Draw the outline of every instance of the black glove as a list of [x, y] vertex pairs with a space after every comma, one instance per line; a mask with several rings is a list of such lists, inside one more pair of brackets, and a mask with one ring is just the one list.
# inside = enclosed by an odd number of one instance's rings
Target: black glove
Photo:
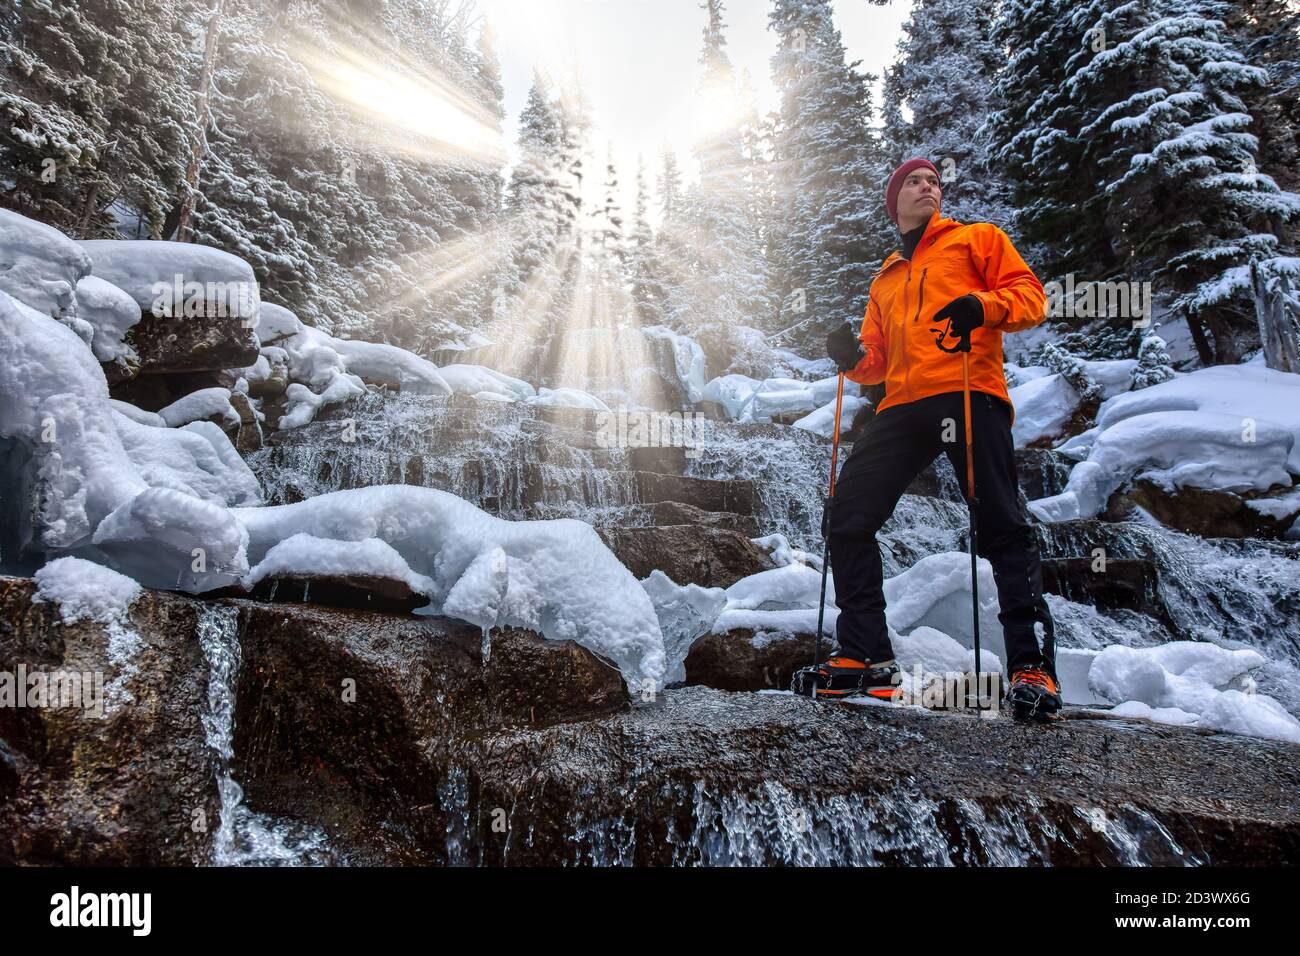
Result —
[[966, 338], [974, 329], [984, 325], [984, 310], [981, 300], [973, 294], [968, 294], [947, 304], [934, 315], [934, 322], [941, 323], [951, 320], [951, 335], [958, 338]]
[[852, 371], [865, 356], [859, 336], [852, 324], [846, 323], [831, 332], [827, 337], [826, 347], [827, 353], [842, 372]]

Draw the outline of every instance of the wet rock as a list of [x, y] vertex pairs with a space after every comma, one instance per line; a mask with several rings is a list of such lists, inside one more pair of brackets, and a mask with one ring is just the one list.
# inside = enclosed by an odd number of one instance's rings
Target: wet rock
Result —
[[455, 785], [445, 772], [447, 757], [458, 740], [511, 726], [540, 726], [612, 715], [628, 708], [627, 690], [617, 671], [574, 643], [547, 640], [523, 629], [494, 630], [487, 665], [482, 662], [480, 629], [446, 618], [402, 618], [365, 612], [235, 602], [240, 607], [243, 661], [238, 688], [235, 739], [237, 772], [250, 804], [312, 819], [339, 836], [346, 854], [356, 862], [446, 862], [446, 820], [439, 808]]
[[251, 589], [251, 596], [271, 603], [313, 604], [352, 609], [406, 613], [429, 604], [429, 597], [415, 591], [404, 581], [368, 575], [321, 575], [265, 578]]
[[679, 584], [693, 583], [705, 587], [727, 587], [746, 576], [775, 567], [770, 557], [747, 537], [733, 530], [692, 525], [673, 525], [649, 527], [610, 527], [597, 530], [606, 544], [637, 579], [646, 577], [656, 568]]
[[1160, 616], [1158, 595], [1159, 579], [1155, 562], [1145, 559], [1108, 559], [1103, 562], [1091, 557], [1051, 558], [1042, 561], [1044, 590], [1076, 602], [1095, 606], [1098, 610], [1129, 609]]
[[723, 480], [658, 474], [653, 472], [633, 472], [637, 502], [653, 503], [670, 501], [685, 503], [702, 510], [752, 516], [755, 509], [755, 494], [752, 482], [742, 479]]
[[647, 471], [670, 475], [682, 475], [687, 468], [686, 447], [634, 447], [627, 449], [628, 466], [637, 471]]
[[[1261, 538], [1279, 538], [1284, 534], [1300, 508], [1300, 498], [1296, 499], [1294, 512], [1289, 509], [1281, 510], [1283, 517], [1277, 518], [1249, 506], [1245, 497], [1228, 492], [1188, 487], [1170, 490], [1149, 481], [1138, 479], [1112, 497], [1107, 506], [1106, 519], [1113, 521], [1122, 520], [1137, 507], [1141, 507], [1163, 524], [1184, 532], [1204, 537]], [[1291, 489], [1275, 489], [1275, 495], [1285, 494]]]
[[1058, 494], [1065, 488], [1074, 462], [1054, 450], [1027, 448], [1014, 451], [1020, 487], [1030, 501]]
[[[104, 692], [102, 707], [0, 707], [0, 863], [95, 866], [192, 865], [206, 862], [218, 820], [218, 800], [212, 760], [202, 722], [208, 694], [208, 666], [196, 637], [198, 602], [162, 592], [145, 592], [134, 605], [128, 618], [139, 647], [116, 655], [109, 641], [127, 647], [131, 636], [113, 638], [104, 626], [85, 622], [65, 627], [54, 604], [31, 602], [36, 585], [28, 579], [0, 578], [0, 671], [15, 676], [16, 670], [99, 674]], [[119, 661], [130, 659], [131, 669], [124, 671]]]
[[[756, 634], [752, 629], [743, 628], [720, 634], [705, 634], [694, 641], [685, 662], [686, 685], [700, 685], [729, 691], [788, 690], [794, 669], [808, 665], [813, 660], [815, 640], [813, 634], [795, 635]], [[830, 650], [830, 640], [825, 638], [823, 650]]]
[[241, 392], [232, 392], [229, 402], [239, 416], [240, 421], [234, 442], [236, 450], [243, 454], [261, 449], [263, 443], [262, 431], [256, 412], [248, 395]]
[[128, 332], [125, 341], [133, 347], [140, 356], [140, 374], [214, 371], [251, 366], [258, 357], [259, 345], [252, 329], [247, 326], [247, 321], [236, 316], [218, 317], [184, 317], [158, 316], [145, 312], [138, 323]]
[[468, 743], [460, 755], [469, 807], [508, 807], [509, 833], [492, 835], [487, 817], [471, 812], [463, 845], [476, 846], [483, 862], [521, 864], [549, 862], [699, 863], [1056, 864], [1283, 864], [1300, 856], [1300, 771], [1290, 744], [1194, 732], [1133, 721], [1080, 719], [1050, 728], [881, 707], [832, 707], [793, 697], [735, 694], [690, 687], [665, 694], [658, 705], [590, 724], [506, 732]]
[[674, 501], [652, 503], [645, 508], [651, 524], [658, 527], [688, 524], [706, 528], [715, 528], [733, 531], [747, 538], [759, 536], [758, 521], [753, 515], [706, 511], [692, 505]]

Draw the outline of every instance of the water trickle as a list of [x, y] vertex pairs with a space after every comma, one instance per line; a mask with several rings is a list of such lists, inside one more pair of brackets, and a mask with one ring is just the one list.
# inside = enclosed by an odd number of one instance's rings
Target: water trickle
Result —
[[214, 835], [211, 864], [221, 866], [314, 865], [335, 862], [322, 831], [297, 821], [276, 818], [251, 810], [243, 801], [244, 795], [232, 772], [236, 683], [240, 664], [238, 612], [235, 608], [217, 605], [204, 605], [200, 610], [196, 629], [199, 642], [209, 666], [208, 707], [202, 719], [207, 743], [213, 754], [220, 808], [218, 829]]

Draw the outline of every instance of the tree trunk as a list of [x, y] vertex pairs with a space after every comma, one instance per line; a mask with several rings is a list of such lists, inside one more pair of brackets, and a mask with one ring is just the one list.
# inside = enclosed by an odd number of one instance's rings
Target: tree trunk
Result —
[[1186, 316], [1188, 327], [1202, 365], [1208, 367], [1214, 364], [1214, 356], [1212, 352], [1199, 316], [1189, 312]]
[[1270, 277], [1257, 263], [1251, 262], [1251, 275], [1253, 298], [1267, 367], [1286, 372], [1300, 372], [1300, 317], [1295, 314], [1288, 277], [1284, 274], [1276, 276], [1276, 286], [1270, 290]]
[[207, 148], [206, 132], [210, 121], [210, 93], [220, 21], [224, 0], [214, 0], [207, 27], [203, 64], [199, 80], [195, 130], [190, 161], [187, 167], [185, 180], [186, 186], [176, 226], [176, 240], [182, 242], [191, 242], [192, 230], [191, 223], [196, 196], [201, 164]]

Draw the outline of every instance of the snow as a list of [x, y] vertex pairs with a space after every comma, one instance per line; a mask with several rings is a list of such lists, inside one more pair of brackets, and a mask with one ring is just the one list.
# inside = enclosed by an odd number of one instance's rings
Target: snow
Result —
[[415, 593], [430, 594], [436, 589], [429, 577], [415, 573], [396, 550], [378, 538], [344, 541], [317, 537], [307, 533], [297, 533], [271, 547], [261, 561], [249, 571], [241, 582], [248, 588], [267, 578], [288, 577], [328, 577], [367, 576], [396, 580], [407, 584]]
[[657, 325], [644, 327], [641, 331], [649, 338], [668, 341], [671, 346], [677, 377], [687, 396], [687, 401], [693, 404], [707, 397], [705, 391], [706, 360], [702, 349], [692, 338], [675, 332], [664, 326]]
[[305, 327], [295, 314], [282, 306], [267, 302], [262, 302], [260, 319], [255, 332], [261, 346], [267, 346], [301, 332]]
[[32, 602], [57, 604], [63, 625], [71, 625], [84, 620], [105, 624], [124, 621], [132, 603], [142, 594], [142, 588], [136, 581], [107, 567], [76, 557], [62, 557], [49, 562], [35, 572], [33, 577], [37, 587]]
[[[792, 427], [802, 428], [828, 438], [833, 438], [835, 418], [835, 401], [832, 399], [821, 407], [794, 422]], [[849, 430], [856, 415], [867, 404], [864, 398], [845, 394], [842, 401], [840, 420], [840, 429], [843, 434]]]
[[[1263, 491], [1277, 484], [1291, 485], [1287, 464], [1295, 443], [1293, 432], [1278, 424], [1260, 419], [1251, 438], [1246, 437], [1243, 416], [1206, 411], [1158, 411], [1121, 418], [1103, 418], [1086, 460], [1073, 467], [1065, 488], [1060, 494], [1029, 502], [1030, 511], [1040, 520], [1049, 522], [1096, 516], [1104, 509], [1110, 496], [1136, 475], [1170, 490], [1187, 486], [1240, 493], [1248, 490]], [[1139, 396], [1163, 387], [1154, 386], [1133, 395]]]
[[231, 393], [229, 389], [218, 387], [210, 387], [197, 390], [179, 399], [159, 411], [158, 415], [168, 427], [178, 427], [196, 421], [220, 416], [230, 425], [239, 426], [240, 416], [230, 404]]
[[1028, 503], [1039, 520], [1052, 521], [1094, 516], [1103, 510], [1110, 495], [1136, 475], [1170, 488], [1189, 486], [1236, 492], [1263, 491], [1275, 485], [1292, 485], [1289, 473], [1300, 473], [1300, 375], [1280, 372], [1257, 365], [1217, 366], [1177, 375], [1169, 381], [1107, 399], [1098, 409], [1097, 427], [1060, 446], [1062, 454], [1083, 459], [1073, 470], [1063, 493]]
[[136, 581], [104, 566], [75, 557], [64, 557], [48, 562], [33, 575], [37, 588], [32, 602], [57, 604], [63, 625], [70, 625], [84, 620], [102, 624], [107, 637], [106, 660], [116, 673], [103, 687], [102, 711], [98, 706], [89, 713], [100, 717], [136, 700], [125, 685], [138, 673], [137, 657], [145, 644], [140, 635], [129, 626], [128, 614], [131, 604], [142, 594], [142, 588]]
[[172, 488], [156, 487], [140, 492], [105, 518], [95, 530], [93, 543], [118, 566], [149, 587], [174, 588], [196, 593], [234, 583], [248, 571], [246, 555], [247, 533], [227, 508]]
[[512, 400], [526, 399], [536, 395], [538, 391], [528, 382], [504, 374], [480, 365], [466, 364], [450, 364], [437, 370], [455, 393], [474, 395], [485, 392]]
[[367, 382], [375, 384], [395, 385], [400, 391], [443, 396], [452, 394], [453, 389], [436, 366], [412, 352], [392, 345], [334, 338], [311, 329], [315, 336], [326, 341], [342, 359], [348, 372]]
[[553, 389], [541, 387], [535, 396], [529, 396], [524, 399], [526, 404], [584, 409], [607, 412], [612, 410], [599, 398], [579, 389], [566, 387]]
[[[496, 618], [498, 625], [527, 627], [555, 640], [572, 640], [617, 663], [634, 694], [644, 686], [661, 686], [665, 670], [664, 641], [650, 597], [608, 549], [591, 526], [573, 519], [514, 522], [496, 518], [448, 492], [408, 486], [380, 486], [336, 492], [293, 504], [262, 508], [237, 508], [230, 513], [247, 529], [249, 561], [260, 563], [277, 543], [300, 533], [351, 543], [377, 538], [393, 547], [415, 574], [427, 575], [433, 581], [431, 613], [443, 613], [448, 603], [465, 613], [464, 592], [457, 596], [456, 587], [479, 558], [499, 547], [506, 557], [505, 589]], [[466, 586], [481, 590], [494, 565], [478, 565]]]
[[1269, 696], [1256, 692], [1246, 672], [1265, 663], [1264, 657], [1250, 649], [1231, 650], [1204, 642], [1178, 641], [1150, 648], [1133, 648], [1117, 645], [1107, 647], [1096, 656], [1089, 673], [1090, 685], [1100, 697], [1116, 704], [1115, 714], [1145, 717], [1153, 720], [1300, 743], [1300, 722]]
[[0, 436], [17, 439], [30, 449], [41, 487], [41, 512], [35, 517], [37, 540], [48, 548], [74, 547], [87, 539], [99, 521], [122, 502], [146, 487], [119, 441], [104, 375], [97, 361], [75, 333], [56, 320], [18, 309], [7, 294], [0, 293]]
[[141, 310], [131, 296], [114, 285], [96, 276], [88, 275], [80, 280], [76, 286], [77, 316], [93, 328], [92, 349], [99, 362], [110, 362], [120, 357], [133, 357], [133, 349], [123, 342], [125, 335], [142, 317]]
[[731, 373], [709, 380], [703, 388], [702, 400], [711, 401], [721, 405], [729, 418], [740, 419], [742, 414], [748, 407], [750, 400], [761, 383], [757, 379], [736, 373]]
[[166, 422], [156, 413], [143, 410], [126, 402], [110, 399], [108, 403], [111, 409], [139, 424], [154, 427], [168, 427]]
[[54, 228], [0, 207], [0, 290], [45, 315], [57, 318], [77, 315], [77, 285], [91, 270], [91, 260], [76, 244]]
[[767, 551], [774, 563], [778, 566], [784, 566], [795, 562], [810, 565], [820, 570], [822, 565], [822, 560], [820, 555], [809, 553], [793, 547], [786, 536], [780, 532], [750, 539], [753, 543]]
[[195, 421], [178, 428], [159, 428], [139, 423], [114, 411], [113, 422], [132, 469], [150, 487], [174, 489], [199, 499], [222, 505], [251, 504], [261, 500], [260, 484], [219, 426], [207, 421]]
[[306, 386], [297, 382], [289, 384], [286, 390], [285, 414], [279, 419], [278, 428], [285, 430], [304, 426], [314, 420], [319, 410], [328, 405], [344, 402], [365, 394], [365, 385], [358, 376], [332, 371], [325, 388], [316, 394]]
[[133, 298], [142, 312], [160, 316], [233, 316], [245, 320], [243, 324], [250, 328], [256, 327], [260, 311], [258, 286], [251, 266], [241, 258], [221, 250], [195, 244], [155, 240], [84, 240], [78, 244], [91, 258], [92, 274], [120, 288]]
[[1009, 390], [1009, 396], [1015, 408], [1015, 414], [1012, 429], [1013, 440], [1016, 448], [1023, 448], [1034, 442], [1059, 436], [1081, 401], [1077, 392], [1060, 373], [1052, 373], [1026, 380]]

